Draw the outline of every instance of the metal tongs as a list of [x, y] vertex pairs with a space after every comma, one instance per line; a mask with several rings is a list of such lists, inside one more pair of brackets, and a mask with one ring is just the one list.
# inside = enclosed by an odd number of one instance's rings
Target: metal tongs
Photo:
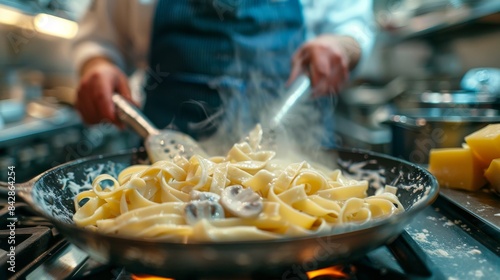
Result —
[[311, 83], [310, 79], [307, 75], [303, 74], [297, 77], [287, 89], [278, 103], [277, 109], [277, 113], [272, 116], [269, 121], [261, 120], [262, 126], [262, 139], [260, 145], [263, 148], [276, 150], [277, 140], [279, 134], [279, 130], [282, 130], [286, 128], [286, 119], [293, 107], [310, 95], [311, 89]]
[[303, 74], [297, 77], [294, 81], [288, 88], [283, 98], [282, 104], [278, 107], [279, 109], [275, 116], [272, 119], [269, 124], [269, 129], [274, 129], [283, 123], [283, 120], [290, 110], [300, 101], [306, 96], [308, 96], [311, 88], [311, 84], [310, 80], [308, 76]]

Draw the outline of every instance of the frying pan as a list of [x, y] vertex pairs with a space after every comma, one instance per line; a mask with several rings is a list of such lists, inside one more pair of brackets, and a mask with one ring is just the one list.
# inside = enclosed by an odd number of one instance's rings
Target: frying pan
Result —
[[49, 219], [62, 234], [70, 241], [86, 252], [97, 261], [125, 267], [131, 273], [190, 279], [198, 277], [213, 277], [245, 275], [255, 275], [278, 276], [284, 279], [299, 279], [304, 271], [317, 269], [354, 260], [377, 248], [394, 240], [415, 215], [433, 202], [438, 194], [438, 185], [436, 179], [422, 167], [393, 157], [361, 150], [338, 149], [318, 152], [318, 162], [332, 168], [339, 168], [347, 175], [357, 179], [366, 178], [370, 181], [369, 194], [373, 194], [377, 187], [383, 187], [386, 183], [398, 187], [398, 196], [406, 211], [386, 219], [371, 222], [361, 225], [351, 225], [336, 228], [327, 234], [296, 238], [285, 238], [276, 240], [209, 243], [179, 243], [106, 235], [77, 227], [71, 219], [74, 212], [73, 198], [82, 188], [75, 185], [88, 186], [93, 177], [101, 173], [115, 173], [132, 164], [139, 163], [147, 159], [147, 153], [142, 150], [133, 150], [112, 155], [84, 158], [63, 164], [47, 171], [27, 182], [16, 186], [17, 195], [30, 205], [33, 211]]

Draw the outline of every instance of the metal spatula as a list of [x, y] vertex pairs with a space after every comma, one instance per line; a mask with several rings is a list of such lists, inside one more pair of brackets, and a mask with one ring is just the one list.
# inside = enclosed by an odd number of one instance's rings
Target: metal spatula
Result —
[[159, 130], [145, 117], [139, 109], [121, 96], [122, 95], [115, 94], [112, 98], [117, 110], [117, 113], [120, 120], [127, 124], [146, 140], [144, 144], [151, 162], [156, 162], [160, 160], [170, 160], [177, 156], [183, 156], [188, 158], [194, 155], [199, 155], [204, 157], [208, 157], [206, 153], [192, 137], [184, 133], [172, 130]]

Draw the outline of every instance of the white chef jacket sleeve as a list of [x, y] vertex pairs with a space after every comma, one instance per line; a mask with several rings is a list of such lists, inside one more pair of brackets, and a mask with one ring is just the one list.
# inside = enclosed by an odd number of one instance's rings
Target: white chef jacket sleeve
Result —
[[365, 60], [369, 55], [374, 43], [376, 27], [373, 14], [373, 4], [372, 0], [302, 0], [303, 2], [305, 23], [308, 31], [308, 37], [312, 37], [327, 33], [350, 36], [357, 40], [361, 48], [361, 61]]
[[86, 61], [94, 57], [101, 56], [105, 57], [109, 59], [122, 69], [125, 69], [127, 63], [122, 52], [124, 43], [123, 34], [117, 31], [116, 20], [116, 10], [119, 6], [116, 0], [105, 0], [107, 1], [94, 0], [90, 5], [86, 14], [82, 19], [79, 25], [79, 31], [73, 43], [73, 57], [76, 69], [79, 70]]

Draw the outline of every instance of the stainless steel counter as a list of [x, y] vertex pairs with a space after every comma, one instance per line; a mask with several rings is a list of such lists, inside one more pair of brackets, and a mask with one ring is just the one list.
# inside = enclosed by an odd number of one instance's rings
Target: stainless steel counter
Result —
[[469, 213], [486, 224], [494, 228], [500, 233], [500, 196], [496, 194], [489, 187], [485, 187], [477, 192], [471, 192], [445, 188], [440, 188], [440, 194], [451, 203], [455, 204], [463, 210]]

